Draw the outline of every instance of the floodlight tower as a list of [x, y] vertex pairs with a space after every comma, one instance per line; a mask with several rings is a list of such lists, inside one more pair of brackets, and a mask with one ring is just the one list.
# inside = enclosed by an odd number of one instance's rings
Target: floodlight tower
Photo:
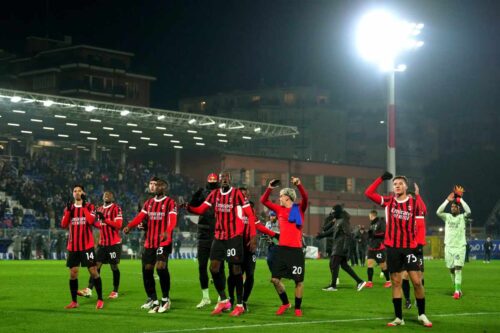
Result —
[[369, 13], [363, 16], [358, 26], [357, 35], [357, 46], [362, 57], [368, 61], [376, 64], [382, 71], [387, 72], [388, 76], [387, 109], [387, 170], [396, 176], [396, 124], [395, 89], [395, 72], [402, 72], [406, 70], [406, 65], [402, 64], [396, 64], [396, 60], [399, 55], [408, 50], [417, 49], [423, 45], [423, 41], [415, 39], [420, 33], [424, 26], [422, 23], [414, 23], [403, 20], [386, 11], [378, 10]]

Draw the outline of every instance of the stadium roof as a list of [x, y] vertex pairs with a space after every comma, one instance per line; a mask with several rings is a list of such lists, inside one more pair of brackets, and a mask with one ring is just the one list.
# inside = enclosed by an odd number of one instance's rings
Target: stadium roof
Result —
[[19, 139], [25, 136], [32, 136], [35, 141], [70, 142], [82, 144], [96, 142], [103, 146], [124, 146], [130, 147], [187, 148], [199, 147], [222, 148], [226, 145], [245, 141], [299, 135], [296, 127], [204, 115], [167, 110], [111, 103], [4, 89], [0, 89], [0, 138], [9, 139]]

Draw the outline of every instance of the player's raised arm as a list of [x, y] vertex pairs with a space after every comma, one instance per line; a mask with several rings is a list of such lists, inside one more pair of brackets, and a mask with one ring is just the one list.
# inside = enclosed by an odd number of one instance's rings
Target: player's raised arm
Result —
[[379, 194], [376, 192], [381, 183], [385, 180], [388, 180], [393, 178], [392, 174], [386, 171], [383, 175], [375, 180], [365, 191], [365, 196], [367, 197], [374, 202], [379, 205], [383, 205], [383, 197]]

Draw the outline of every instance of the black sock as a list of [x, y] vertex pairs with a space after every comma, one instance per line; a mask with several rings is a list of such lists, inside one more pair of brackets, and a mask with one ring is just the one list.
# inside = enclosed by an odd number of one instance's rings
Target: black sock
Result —
[[98, 278], [94, 279], [94, 283], [98, 298], [98, 300], [102, 300], [102, 281], [100, 275]]
[[234, 305], [234, 299], [235, 283], [234, 276], [231, 274], [230, 274], [227, 279], [228, 297], [229, 295], [230, 302]]
[[219, 271], [221, 272], [213, 273], [212, 271], [212, 276], [214, 283], [214, 285], [220, 297], [221, 301], [227, 299], [227, 297], [225, 291], [225, 286], [226, 282], [225, 275], [223, 271]]
[[386, 281], [390, 281], [390, 277], [388, 269], [382, 271], [386, 280]]
[[301, 309], [302, 298], [295, 297], [295, 309]]
[[147, 274], [144, 266], [142, 266], [142, 271], [143, 283], [144, 289], [145, 291], [149, 298], [148, 288], [147, 275]]
[[144, 275], [145, 273], [145, 280], [146, 292], [149, 298], [154, 299], [152, 300], [157, 300], [156, 288], [155, 283], [154, 276], [154, 272], [151, 268], [151, 270], [145, 270]]
[[159, 277], [161, 289], [162, 291], [162, 297], [165, 298], [169, 298], [170, 284], [170, 276], [169, 272], [167, 268], [163, 269], [157, 269], [157, 273]]
[[[90, 275], [89, 278], [88, 288], [91, 289], [93, 289], [95, 285], [94, 282], [94, 277], [93, 279], [92, 275]], [[101, 268], [100, 270], [100, 268], [97, 270], [99, 274], [100, 275]]]
[[118, 292], [119, 285], [120, 281], [120, 273], [119, 269], [117, 269], [112, 271], [113, 273], [113, 285], [114, 289], [113, 290], [114, 292]]
[[425, 286], [423, 277], [422, 280], [422, 286]]
[[402, 319], [402, 298], [393, 298], [393, 303], [395, 315], [395, 317]]
[[254, 275], [252, 274], [247, 274], [245, 279], [243, 291], [243, 301], [245, 304], [248, 300], [250, 295], [253, 288], [254, 282]]
[[368, 267], [370, 268], [367, 268], [367, 271], [368, 281], [371, 282], [373, 278], [373, 273], [374, 271], [372, 267]]
[[242, 274], [238, 274], [233, 276], [235, 284], [236, 294], [236, 298], [237, 304], [242, 304], [243, 288], [243, 278]]
[[405, 299], [408, 300], [410, 299], [410, 287], [409, 280], [403, 279], [402, 284], [402, 288]]
[[419, 299], [420, 298], [416, 298], [417, 306], [418, 310], [418, 314], [420, 315], [425, 314], [425, 298]]
[[78, 301], [77, 300], [78, 282], [78, 279], [74, 279], [76, 280], [71, 280], [69, 281], [70, 291], [73, 303], [74, 302]]
[[281, 300], [283, 305], [289, 304], [289, 301], [287, 296], [286, 291], [282, 291], [284, 292], [280, 294], [278, 294]]

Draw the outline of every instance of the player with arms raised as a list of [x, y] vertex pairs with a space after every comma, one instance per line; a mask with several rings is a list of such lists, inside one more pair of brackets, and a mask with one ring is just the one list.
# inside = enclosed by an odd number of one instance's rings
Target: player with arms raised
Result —
[[[432, 323], [428, 319], [425, 314], [425, 292], [421, 280], [419, 261], [417, 257], [416, 224], [418, 219], [423, 219], [422, 213], [419, 209], [420, 204], [417, 204], [417, 198], [407, 195], [408, 185], [408, 181], [406, 177], [402, 176], [393, 177], [391, 173], [385, 172], [382, 176], [378, 178], [366, 189], [365, 194], [369, 199], [385, 208], [386, 216], [386, 231], [384, 241], [386, 248], [388, 269], [391, 274], [392, 290], [392, 299], [396, 318], [386, 325], [393, 326], [404, 325], [402, 313], [402, 271], [407, 271], [414, 287], [418, 310], [418, 321], [427, 327], [432, 327]], [[389, 196], [382, 196], [376, 192], [377, 188], [385, 180], [392, 180], [394, 194]]]

